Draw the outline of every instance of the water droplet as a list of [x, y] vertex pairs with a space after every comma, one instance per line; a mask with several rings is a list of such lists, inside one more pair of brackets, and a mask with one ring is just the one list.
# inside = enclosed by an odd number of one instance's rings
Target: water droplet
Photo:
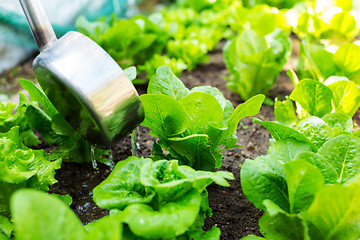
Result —
[[109, 149], [109, 158], [110, 166], [110, 170], [113, 170], [115, 166], [114, 158], [113, 157], [113, 153], [112, 149]]
[[96, 171], [97, 167], [97, 163], [95, 157], [95, 146], [92, 145], [91, 148], [91, 155], [92, 165], [93, 169], [95, 169]]
[[131, 150], [132, 156], [138, 156], [137, 151], [138, 148], [139, 150], [139, 147], [137, 142], [138, 138], [137, 136], [139, 131], [139, 128], [138, 127], [132, 132], [131, 137]]

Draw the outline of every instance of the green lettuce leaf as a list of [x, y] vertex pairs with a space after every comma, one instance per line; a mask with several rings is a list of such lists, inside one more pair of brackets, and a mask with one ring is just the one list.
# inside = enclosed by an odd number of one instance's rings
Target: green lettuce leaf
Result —
[[360, 227], [360, 182], [355, 182], [347, 186], [335, 185], [329, 186], [320, 191], [316, 196], [313, 203], [307, 211], [303, 213], [304, 219], [308, 222], [309, 228], [309, 234], [312, 239], [356, 239], [359, 237]]
[[288, 126], [292, 126], [296, 124], [298, 120], [298, 119], [295, 113], [293, 102], [287, 97], [285, 100], [281, 101], [277, 98], [275, 99], [274, 110], [275, 120], [281, 124]]
[[346, 183], [353, 180], [360, 172], [360, 139], [356, 137], [349, 135], [342, 135], [332, 139], [328, 141], [319, 149], [318, 154], [320, 154], [327, 158], [333, 165], [337, 172], [339, 176], [338, 183]]
[[176, 77], [173, 73], [171, 68], [168, 66], [162, 66], [157, 69], [155, 75], [151, 77], [150, 81], [149, 81], [147, 93], [150, 94], [163, 94], [171, 97], [175, 99], [175, 100], [179, 100], [189, 95], [190, 91], [185, 86], [181, 80]]
[[291, 94], [290, 99], [297, 102], [301, 107], [300, 112], [298, 108], [298, 113], [301, 119], [308, 116], [313, 116], [322, 117], [326, 114], [331, 112], [332, 108], [331, 102], [333, 94], [331, 90], [323, 84], [314, 80], [308, 79], [304, 79], [306, 80], [301, 80]]
[[55, 173], [55, 169], [59, 169], [63, 160], [59, 159], [53, 161], [47, 160], [47, 154], [42, 150], [35, 150], [27, 148], [21, 141], [19, 131], [19, 127], [12, 127], [9, 132], [4, 133], [0, 133], [0, 208], [0, 212], [9, 213], [9, 200], [12, 194], [19, 188], [29, 187], [47, 191], [50, 186], [58, 181], [54, 178]]
[[259, 221], [259, 225], [261, 230], [266, 239], [289, 240], [287, 239], [302, 240], [310, 240], [306, 223], [301, 217], [295, 214], [290, 214], [284, 211], [280, 208], [276, 204], [269, 200], [265, 200], [264, 204], [266, 207], [266, 212]]
[[172, 238], [185, 233], [194, 222], [199, 213], [201, 201], [201, 194], [195, 189], [189, 192], [182, 197], [174, 201], [165, 204], [157, 211], [153, 209], [149, 206], [144, 204], [133, 204], [124, 209], [125, 220], [132, 232], [136, 235], [148, 238], [161, 238], [163, 239]]
[[284, 169], [288, 188], [288, 192], [290, 205], [290, 209], [289, 213], [294, 214], [298, 213], [305, 210], [310, 206], [314, 199], [316, 194], [324, 187], [324, 180], [323, 176], [321, 172], [318, 168], [307, 162], [303, 160], [294, 160], [284, 164]]
[[50, 239], [56, 240], [75, 239], [85, 239], [86, 233], [80, 221], [71, 209], [64, 204], [61, 200], [54, 196], [50, 196], [47, 194], [42, 192], [31, 190], [20, 190], [14, 194], [11, 200], [11, 212], [15, 226], [16, 238], [20, 240], [30, 240], [37, 239], [41, 240]]
[[320, 147], [325, 143], [323, 142], [325, 142], [333, 137], [333, 133], [332, 129], [329, 125], [325, 123], [325, 121], [320, 118], [314, 116], [310, 116], [310, 117], [304, 119], [299, 122], [295, 128], [297, 131], [301, 133], [319, 148]]
[[350, 116], [351, 117], [353, 117], [357, 110], [360, 106], [360, 90], [355, 82], [351, 81], [342, 80], [338, 80], [328, 85], [329, 89], [332, 91], [333, 95], [332, 102], [334, 111], [337, 113], [344, 113]]
[[109, 209], [115, 208], [118, 209], [123, 209], [127, 206], [134, 203], [148, 203], [152, 200], [155, 195], [154, 191], [143, 186], [140, 181], [140, 173], [142, 166], [147, 163], [151, 163], [153, 161], [151, 159], [145, 158], [130, 157], [123, 161], [118, 162], [113, 170], [110, 174], [109, 177], [100, 184], [94, 188], [93, 193], [93, 199], [96, 204], [102, 208]]

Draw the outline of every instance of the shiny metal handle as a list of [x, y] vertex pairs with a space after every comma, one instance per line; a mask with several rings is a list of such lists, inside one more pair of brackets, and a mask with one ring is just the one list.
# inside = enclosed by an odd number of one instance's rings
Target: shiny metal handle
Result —
[[19, 0], [26, 17], [31, 30], [40, 51], [46, 48], [46, 47], [57, 39], [54, 31], [52, 27], [41, 0]]

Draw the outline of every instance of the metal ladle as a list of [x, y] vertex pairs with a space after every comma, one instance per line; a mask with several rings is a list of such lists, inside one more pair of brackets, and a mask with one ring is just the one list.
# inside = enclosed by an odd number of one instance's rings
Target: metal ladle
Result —
[[57, 39], [43, 6], [41, 0], [19, 0], [40, 51], [33, 63], [33, 67], [36, 78], [47, 96], [60, 113], [68, 122], [76, 130], [91, 143], [101, 147], [108, 148], [135, 128], [144, 119], [144, 112], [137, 91], [119, 66], [102, 48], [89, 38], [80, 33], [72, 31]]

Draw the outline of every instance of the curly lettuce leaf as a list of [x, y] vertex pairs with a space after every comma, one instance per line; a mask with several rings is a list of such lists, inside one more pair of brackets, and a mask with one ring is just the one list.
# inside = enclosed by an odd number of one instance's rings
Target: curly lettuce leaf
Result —
[[210, 184], [214, 182], [222, 186], [229, 186], [227, 179], [233, 179], [233, 175], [222, 171], [214, 173], [212, 172], [198, 171], [186, 166], [179, 166], [177, 160], [160, 160], [153, 163], [151, 159], [145, 158], [130, 157], [118, 163], [108, 178], [92, 190], [95, 196], [93, 198], [96, 204], [103, 208], [110, 209], [124, 209], [125, 207], [135, 203], [149, 204], [156, 208], [167, 202], [172, 201], [182, 196], [193, 189], [197, 190], [201, 193]]
[[142, 167], [140, 175], [140, 181], [144, 186], [153, 188], [156, 192], [161, 202], [171, 201], [180, 197], [192, 189], [196, 189], [200, 192], [203, 192], [207, 186], [214, 182], [222, 186], [230, 186], [226, 179], [234, 179], [233, 174], [226, 172], [215, 172], [197, 171], [187, 166], [179, 166], [177, 160], [160, 160], [153, 163], [147, 163]]
[[173, 57], [178, 59], [182, 59], [186, 65], [187, 65], [189, 70], [190, 70], [194, 69], [197, 64], [208, 62], [209, 60], [208, 52], [206, 43], [203, 42], [197, 39], [189, 39], [179, 40], [175, 39], [177, 40], [172, 40], [168, 41], [167, 48], [167, 54], [169, 57]]

